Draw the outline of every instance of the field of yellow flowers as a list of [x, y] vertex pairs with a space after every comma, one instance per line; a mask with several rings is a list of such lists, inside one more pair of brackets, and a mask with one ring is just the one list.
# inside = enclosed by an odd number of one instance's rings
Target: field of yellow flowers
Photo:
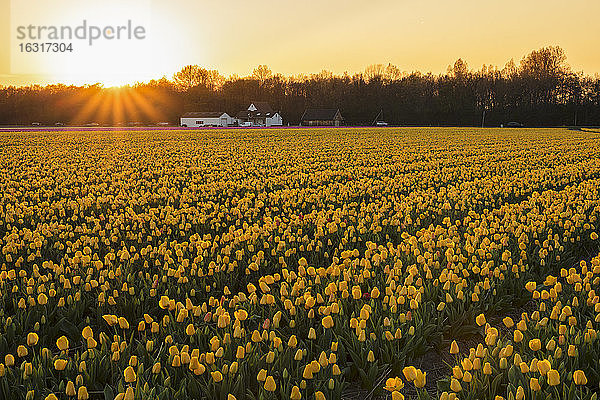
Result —
[[[410, 393], [420, 399], [595, 399], [600, 384], [600, 342], [596, 334], [600, 319], [600, 265], [598, 227], [600, 212], [600, 134], [556, 129], [330, 129], [131, 132], [0, 132], [0, 399], [220, 399], [340, 399], [350, 385], [362, 387], [367, 394], [401, 400]], [[414, 363], [417, 358], [433, 351], [449, 361], [446, 377], [430, 383], [426, 368]], [[464, 346], [466, 337], [477, 346]]]

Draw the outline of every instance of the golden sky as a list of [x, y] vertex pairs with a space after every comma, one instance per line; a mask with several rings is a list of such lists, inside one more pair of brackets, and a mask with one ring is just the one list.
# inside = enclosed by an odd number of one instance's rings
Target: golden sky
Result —
[[51, 24], [58, 20], [78, 25], [85, 14], [86, 7], [107, 24], [118, 18], [129, 18], [135, 22], [139, 16], [135, 10], [126, 15], [121, 11], [95, 11], [102, 0], [78, 0], [82, 8], [73, 10], [73, 0], [0, 0], [0, 84], [45, 83], [51, 82], [119, 84], [171, 75], [184, 65], [197, 64], [224, 74], [249, 75], [258, 64], [267, 64], [271, 70], [285, 74], [314, 73], [327, 70], [337, 73], [362, 71], [368, 65], [393, 63], [402, 70], [441, 73], [460, 56], [473, 68], [479, 68], [484, 64], [502, 66], [513, 57], [517, 62], [531, 50], [550, 45], [557, 45], [563, 48], [573, 69], [591, 74], [600, 73], [600, 25], [597, 21], [600, 10], [600, 0], [492, 0], [376, 0], [368, 1], [346, 0], [168, 0], [138, 0], [149, 14], [142, 18], [149, 34], [143, 47], [115, 49], [101, 44], [84, 54], [79, 53], [63, 59], [49, 55], [37, 60], [34, 74], [13, 65], [17, 48], [14, 12], [26, 2], [35, 3], [35, 11]]

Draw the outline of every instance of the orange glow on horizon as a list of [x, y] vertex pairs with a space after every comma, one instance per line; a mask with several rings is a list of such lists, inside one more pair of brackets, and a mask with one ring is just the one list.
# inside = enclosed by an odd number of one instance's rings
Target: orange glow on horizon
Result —
[[[240, 0], [217, 2], [178, 0], [169, 3], [149, 0], [151, 20], [148, 29], [153, 35], [150, 49], [135, 57], [122, 49], [113, 53], [107, 50], [99, 59], [116, 68], [116, 72], [86, 68], [86, 60], [73, 59], [70, 72], [45, 74], [19, 75], [10, 71], [10, 32], [0, 33], [0, 84], [23, 83], [62, 83], [78, 85], [100, 83], [106, 87], [118, 86], [169, 77], [186, 65], [196, 64], [208, 69], [215, 69], [225, 76], [233, 75], [248, 76], [257, 65], [266, 63], [273, 72], [291, 75], [316, 73], [325, 70], [338, 74], [361, 72], [370, 64], [394, 64], [403, 72], [443, 73], [458, 58], [465, 60], [471, 69], [480, 69], [484, 63], [502, 68], [511, 58], [517, 62], [532, 50], [551, 45], [563, 47], [573, 70], [591, 74], [600, 73], [600, 55], [594, 50], [600, 46], [600, 29], [596, 19], [600, 12], [600, 2], [589, 0], [574, 0], [570, 2], [555, 0], [513, 0], [486, 2], [475, 0], [409, 2], [393, 0], [375, 0], [367, 4], [358, 0], [345, 0], [290, 2], [259, 0], [250, 3]], [[1, 22], [9, 22], [11, 0], [0, 0]], [[48, 70], [62, 69], [49, 60]], [[60, 7], [53, 6], [49, 13], [60, 13]], [[226, 18], [210, 18], [213, 14]], [[222, 10], [236, 10], [224, 14]], [[107, 13], [106, 20], [114, 17]]]

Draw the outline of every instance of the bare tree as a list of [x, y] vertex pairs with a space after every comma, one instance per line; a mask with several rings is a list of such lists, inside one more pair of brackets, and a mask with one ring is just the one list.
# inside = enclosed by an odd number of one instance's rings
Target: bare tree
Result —
[[258, 80], [261, 86], [265, 83], [264, 82], [272, 77], [272, 72], [268, 67], [267, 65], [260, 65], [254, 69], [252, 74], [252, 78]]

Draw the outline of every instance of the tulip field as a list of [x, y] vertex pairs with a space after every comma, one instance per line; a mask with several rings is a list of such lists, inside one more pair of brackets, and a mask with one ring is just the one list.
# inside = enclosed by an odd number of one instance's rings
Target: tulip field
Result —
[[[396, 128], [315, 128], [270, 130], [96, 131], [0, 132], [0, 399], [152, 399], [311, 399], [595, 399], [600, 388], [600, 240], [600, 133], [557, 129]], [[433, 378], [428, 365], [417, 361], [433, 353], [442, 361], [445, 376]]]

